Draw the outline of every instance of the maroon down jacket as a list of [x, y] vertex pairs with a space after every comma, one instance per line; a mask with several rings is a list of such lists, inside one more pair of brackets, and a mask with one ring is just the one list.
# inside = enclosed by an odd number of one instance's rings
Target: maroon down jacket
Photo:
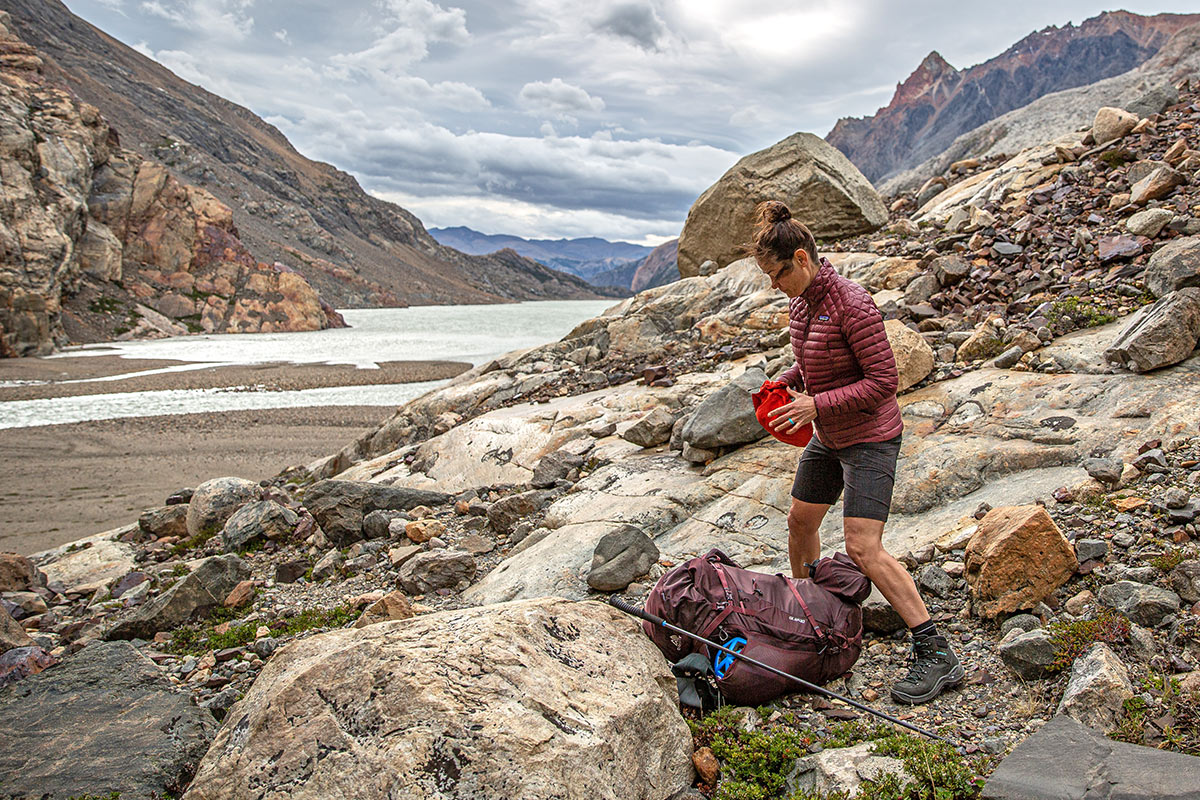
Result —
[[896, 362], [885, 333], [882, 317], [868, 291], [838, 274], [828, 261], [822, 257], [820, 270], [803, 294], [790, 301], [790, 336], [796, 363], [779, 377], [789, 385], [813, 396], [817, 409], [816, 430], [819, 440], [828, 447], [839, 449], [858, 443], [890, 440], [902, 432], [902, 422], [897, 398], [898, 376]]

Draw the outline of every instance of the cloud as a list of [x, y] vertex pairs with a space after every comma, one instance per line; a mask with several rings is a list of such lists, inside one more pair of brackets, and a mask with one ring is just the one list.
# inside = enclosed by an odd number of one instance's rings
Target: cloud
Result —
[[284, 44], [291, 44], [287, 29], [283, 27], [283, 29], [278, 30], [274, 33], [274, 37]]
[[625, 39], [646, 50], [658, 50], [660, 41], [667, 35], [666, 26], [653, 7], [644, 3], [621, 3], [611, 9], [595, 23], [595, 30], [620, 38]]
[[158, 0], [147, 0], [140, 5], [143, 11], [167, 21], [178, 28], [218, 41], [242, 41], [249, 37], [254, 27], [254, 19], [248, 13], [255, 0], [166, 0], [166, 4]]
[[571, 117], [575, 114], [586, 113], [599, 113], [605, 109], [605, 101], [599, 97], [594, 97], [582, 88], [565, 82], [557, 77], [548, 82], [540, 81], [527, 83], [522, 87], [518, 95], [519, 103], [534, 112], [548, 113], [562, 117]]
[[425, 59], [432, 43], [466, 44], [471, 37], [466, 27], [466, 12], [459, 8], [446, 9], [430, 0], [383, 0], [379, 3], [389, 29], [363, 50], [335, 55], [330, 58], [330, 63], [344, 70], [359, 70], [369, 72], [395, 73]]

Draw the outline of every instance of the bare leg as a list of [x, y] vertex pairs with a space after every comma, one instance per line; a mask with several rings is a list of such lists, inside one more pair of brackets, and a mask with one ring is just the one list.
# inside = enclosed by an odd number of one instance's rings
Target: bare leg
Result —
[[911, 577], [901, 564], [881, 547], [884, 522], [868, 518], [856, 517], [845, 517], [844, 528], [846, 552], [880, 590], [910, 629], [930, 619], [930, 615]]
[[807, 578], [809, 572], [805, 564], [814, 561], [820, 557], [820, 548], [819, 527], [830, 506], [826, 504], [816, 504], [800, 501], [793, 498], [787, 519], [789, 532], [788, 546], [789, 560], [793, 577], [798, 578]]

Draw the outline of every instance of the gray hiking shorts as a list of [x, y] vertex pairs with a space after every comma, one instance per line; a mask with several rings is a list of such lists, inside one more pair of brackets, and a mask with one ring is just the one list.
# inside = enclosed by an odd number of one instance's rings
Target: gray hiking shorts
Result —
[[828, 448], [814, 436], [801, 454], [791, 494], [796, 500], [816, 504], [833, 505], [845, 491], [843, 517], [860, 517], [886, 521], [889, 513], [895, 478], [896, 466], [901, 443], [901, 434], [892, 439], [880, 442], [865, 442], [838, 449]]

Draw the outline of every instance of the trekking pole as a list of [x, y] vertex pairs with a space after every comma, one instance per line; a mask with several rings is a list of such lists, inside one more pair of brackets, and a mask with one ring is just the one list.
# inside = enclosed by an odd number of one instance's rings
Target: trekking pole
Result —
[[623, 612], [638, 617], [651, 624], [683, 635], [772, 673], [794, 681], [810, 691], [838, 700], [860, 710], [925, 736], [948, 744], [962, 753], [965, 749], [961, 744], [870, 707], [774, 667], [751, 658], [688, 631], [644, 610], [627, 603], [615, 594], [609, 597], [609, 604]]

